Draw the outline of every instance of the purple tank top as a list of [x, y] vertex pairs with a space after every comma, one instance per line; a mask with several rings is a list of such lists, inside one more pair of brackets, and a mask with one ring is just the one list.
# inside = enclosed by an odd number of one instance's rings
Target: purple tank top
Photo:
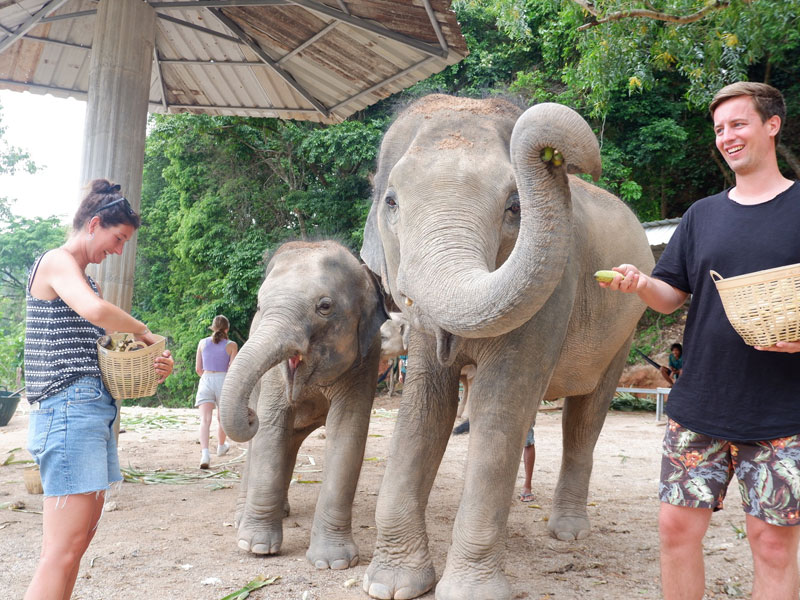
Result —
[[212, 338], [208, 337], [203, 340], [205, 343], [201, 352], [203, 367], [203, 371], [210, 371], [227, 372], [230, 357], [226, 351], [227, 344], [229, 343], [229, 339], [223, 339], [218, 343], [213, 343]]

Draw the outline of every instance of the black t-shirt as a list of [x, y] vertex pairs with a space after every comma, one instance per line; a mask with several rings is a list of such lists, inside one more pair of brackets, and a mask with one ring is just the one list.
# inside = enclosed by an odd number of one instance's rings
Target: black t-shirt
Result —
[[709, 271], [713, 269], [725, 278], [800, 262], [800, 183], [795, 182], [789, 189], [767, 202], [752, 206], [739, 204], [729, 198], [728, 191], [697, 201], [685, 214], [654, 270], [653, 276], [692, 295], [683, 340], [683, 371], [669, 396], [666, 411], [670, 418], [693, 431], [722, 439], [736, 441], [760, 441], [800, 434], [800, 355], [759, 351], [745, 344], [730, 324]]

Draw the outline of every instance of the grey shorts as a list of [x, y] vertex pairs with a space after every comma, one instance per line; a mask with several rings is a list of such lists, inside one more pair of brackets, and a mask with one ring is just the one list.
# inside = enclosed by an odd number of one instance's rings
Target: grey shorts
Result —
[[527, 434], [525, 443], [525, 447], [527, 447], [535, 445], [534, 431], [534, 427], [532, 426], [531, 426]]

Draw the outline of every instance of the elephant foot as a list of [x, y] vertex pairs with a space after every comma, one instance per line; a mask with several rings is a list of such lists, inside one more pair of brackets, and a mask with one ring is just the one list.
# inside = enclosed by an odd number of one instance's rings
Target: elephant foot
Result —
[[306, 555], [307, 560], [318, 569], [327, 569], [340, 570], [355, 567], [359, 563], [358, 549], [350, 534], [336, 538], [329, 536], [312, 536], [312, 540]]
[[248, 523], [246, 519], [238, 528], [238, 537], [237, 544], [240, 549], [260, 555], [279, 554], [282, 542], [282, 526], [280, 520], [276, 523], [259, 523], [255, 525]]
[[468, 573], [454, 572], [449, 575], [446, 571], [436, 586], [435, 595], [435, 600], [459, 600], [466, 598], [473, 600], [507, 600], [511, 598], [511, 588], [505, 575], [501, 572], [492, 573], [488, 580], [484, 574], [470, 576]]
[[396, 560], [384, 562], [378, 558], [376, 551], [376, 555], [365, 573], [363, 583], [363, 589], [370, 597], [385, 600], [407, 600], [421, 596], [433, 588], [435, 581], [435, 574], [432, 562], [428, 559], [415, 568], [396, 564]]
[[555, 509], [549, 518], [547, 527], [551, 535], [559, 540], [566, 541], [580, 540], [588, 537], [590, 530], [590, 522], [588, 516], [585, 512], [581, 514], [563, 512], [559, 513]]

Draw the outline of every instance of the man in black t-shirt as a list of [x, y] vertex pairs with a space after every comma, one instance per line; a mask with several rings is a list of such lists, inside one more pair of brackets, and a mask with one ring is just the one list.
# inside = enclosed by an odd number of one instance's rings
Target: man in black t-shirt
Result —
[[665, 436], [659, 495], [662, 503], [659, 517], [662, 585], [665, 600], [700, 600], [704, 594], [703, 539], [713, 511], [720, 509], [733, 473], [738, 477], [754, 565], [752, 598], [764, 600], [797, 600], [800, 583], [798, 572], [798, 544], [800, 540], [800, 341], [780, 342], [769, 348], [747, 346], [728, 322], [709, 270], [727, 277], [800, 262], [800, 183], [785, 178], [779, 170], [775, 150], [785, 115], [785, 104], [779, 91], [765, 84], [741, 82], [720, 89], [710, 106], [718, 149], [735, 174], [735, 187], [697, 202], [689, 208], [650, 277], [627, 263], [613, 269], [623, 275], [601, 286], [627, 293], [636, 293], [651, 309], [671, 314], [692, 294], [684, 337], [686, 356], [681, 374], [670, 394], [667, 412], [670, 419]]

